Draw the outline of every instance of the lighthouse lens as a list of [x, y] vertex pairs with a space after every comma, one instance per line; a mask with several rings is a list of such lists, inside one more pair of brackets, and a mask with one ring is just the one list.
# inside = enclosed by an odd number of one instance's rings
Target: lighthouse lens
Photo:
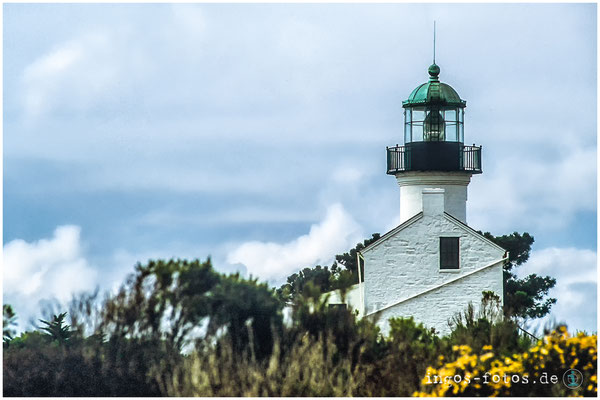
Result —
[[444, 141], [445, 122], [442, 116], [438, 110], [431, 110], [427, 115], [424, 122], [424, 141]]

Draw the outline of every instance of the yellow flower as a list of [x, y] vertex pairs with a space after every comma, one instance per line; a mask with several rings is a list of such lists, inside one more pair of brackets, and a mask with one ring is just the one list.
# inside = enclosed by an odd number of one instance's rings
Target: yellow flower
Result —
[[[444, 358], [439, 356], [439, 370], [429, 367], [426, 374], [436, 374], [444, 379], [460, 373], [464, 376], [463, 380], [457, 384], [452, 380], [448, 384], [440, 385], [426, 385], [423, 392], [415, 392], [414, 396], [438, 396], [463, 394], [469, 386], [475, 395], [482, 395], [481, 389], [487, 390], [492, 389], [492, 396], [511, 396], [512, 381], [506, 382], [502, 379], [498, 382], [489, 381], [489, 385], [482, 385], [478, 382], [473, 382], [473, 376], [479, 376], [488, 373], [492, 375], [507, 376], [515, 374], [531, 377], [532, 381], [537, 380], [546, 368], [580, 368], [589, 379], [586, 394], [597, 392], [596, 383], [597, 335], [587, 336], [581, 333], [574, 337], [569, 337], [568, 333], [564, 327], [559, 327], [556, 331], [547, 336], [528, 351], [512, 354], [512, 357], [496, 358], [490, 345], [483, 346], [481, 355], [472, 354], [472, 349], [466, 345], [453, 346], [453, 350], [458, 353], [454, 357], [454, 361], [443, 363]], [[537, 390], [533, 387], [530, 396], [536, 396]], [[424, 385], [427, 381], [427, 376], [423, 380]], [[470, 380], [471, 386], [466, 382]]]
[[553, 348], [557, 353], [562, 354], [565, 352], [556, 344], [553, 346]]

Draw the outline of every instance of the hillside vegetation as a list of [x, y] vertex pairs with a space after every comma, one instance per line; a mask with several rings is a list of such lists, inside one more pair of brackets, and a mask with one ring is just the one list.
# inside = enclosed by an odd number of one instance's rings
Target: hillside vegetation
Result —
[[[276, 290], [256, 280], [217, 273], [209, 261], [161, 260], [139, 265], [117, 293], [100, 298], [97, 293], [84, 295], [73, 300], [67, 309], [39, 323], [41, 328], [15, 336], [12, 327], [18, 315], [9, 307], [4, 307], [4, 334], [3, 373], [5, 396], [402, 396], [423, 395], [596, 396], [597, 336], [581, 333], [571, 338], [564, 327], [558, 327], [538, 341], [519, 330], [516, 319], [492, 317], [501, 313], [495, 296], [485, 294], [479, 314], [470, 309], [452, 319], [452, 333], [442, 338], [411, 319], [392, 319], [390, 335], [383, 336], [373, 321], [359, 320], [348, 310], [326, 307], [320, 287], [305, 281], [301, 292], [285, 300]], [[572, 367], [583, 374], [583, 384], [571, 389], [563, 383], [563, 376]], [[474, 378], [507, 374], [509, 381], [478, 383]], [[541, 384], [542, 375], [557, 376], [557, 383]], [[511, 375], [518, 375], [521, 383], [515, 383]], [[529, 376], [529, 384], [523, 383], [523, 376]]]

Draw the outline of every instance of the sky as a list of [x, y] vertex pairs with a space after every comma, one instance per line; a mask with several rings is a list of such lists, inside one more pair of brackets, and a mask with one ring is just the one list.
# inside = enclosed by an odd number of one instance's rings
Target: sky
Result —
[[53, 298], [63, 302], [82, 291], [115, 289], [137, 263], [154, 258], [211, 258], [217, 271], [249, 274], [278, 287], [290, 274], [306, 266], [330, 265], [334, 257], [375, 232], [385, 233], [399, 222], [399, 190], [393, 176], [385, 175], [386, 146], [402, 142], [402, 103], [416, 86], [426, 81], [432, 58], [432, 22], [437, 20], [436, 63], [441, 67], [440, 80], [451, 85], [466, 100], [465, 143], [483, 145], [483, 174], [474, 176], [470, 185], [466, 220], [471, 227], [497, 235], [526, 231], [536, 237], [529, 262], [518, 269], [520, 277], [533, 273], [556, 277], [558, 285], [549, 293], [559, 299], [548, 319], [567, 322], [570, 329], [596, 330], [597, 279], [596, 268], [597, 45], [595, 4], [3, 4], [3, 300], [15, 307], [22, 330], [39, 314], [40, 304]]

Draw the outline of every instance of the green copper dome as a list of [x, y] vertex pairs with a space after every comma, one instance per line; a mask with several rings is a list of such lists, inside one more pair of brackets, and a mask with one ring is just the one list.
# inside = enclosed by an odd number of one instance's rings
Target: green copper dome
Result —
[[428, 70], [430, 77], [428, 82], [421, 85], [414, 89], [407, 100], [403, 102], [403, 108], [432, 104], [443, 106], [453, 106], [462, 108], [466, 106], [466, 101], [460, 99], [460, 97], [456, 91], [449, 85], [439, 81], [438, 76], [440, 72], [440, 68], [435, 63], [430, 66]]

